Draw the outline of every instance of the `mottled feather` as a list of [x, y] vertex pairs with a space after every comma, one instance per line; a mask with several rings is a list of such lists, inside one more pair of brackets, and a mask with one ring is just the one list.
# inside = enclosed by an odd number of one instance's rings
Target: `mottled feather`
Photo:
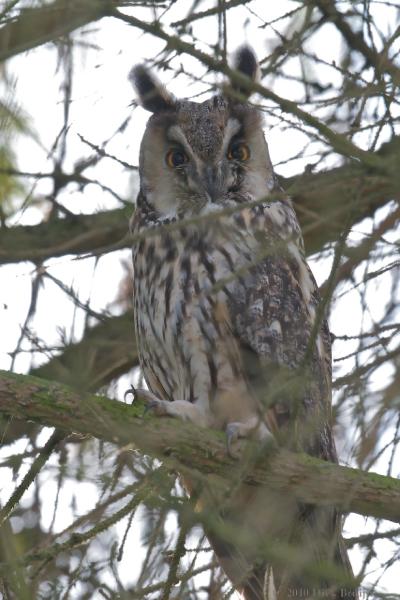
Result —
[[[220, 95], [199, 104], [187, 101], [172, 101], [157, 82], [140, 70], [138, 90], [145, 93], [155, 114], [150, 118], [141, 147], [140, 162], [141, 188], [132, 224], [133, 235], [141, 239], [133, 247], [135, 324], [141, 367], [150, 392], [147, 396], [159, 414], [168, 414], [228, 432], [231, 437], [254, 437], [260, 440], [274, 439], [281, 445], [333, 461], [337, 460], [332, 433], [331, 410], [331, 352], [328, 325], [319, 313], [320, 299], [317, 286], [305, 259], [300, 228], [290, 200], [278, 188], [265, 142], [260, 114], [251, 106]], [[214, 530], [208, 533], [225, 572], [246, 600], [282, 599], [307, 587], [306, 568], [311, 562], [332, 560], [349, 574], [351, 570], [340, 537], [340, 518], [333, 509], [300, 506], [293, 498], [242, 485], [221, 512], [222, 526], [240, 533], [238, 540], [222, 536]], [[288, 543], [302, 550], [302, 563], [285, 568], [279, 561], [271, 568], [265, 558], [267, 539], [271, 544]], [[237, 55], [235, 66], [246, 76], [256, 77], [254, 53], [243, 48]], [[325, 598], [338, 598], [341, 592], [324, 579], [319, 582]]]

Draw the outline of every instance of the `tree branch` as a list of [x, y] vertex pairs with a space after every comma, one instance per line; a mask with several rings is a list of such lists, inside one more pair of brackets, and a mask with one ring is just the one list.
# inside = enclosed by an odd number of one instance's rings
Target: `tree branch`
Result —
[[74, 30], [95, 21], [105, 15], [110, 5], [110, 0], [56, 0], [53, 4], [32, 8], [28, 7], [21, 10], [18, 16], [9, 22], [0, 29], [0, 61], [3, 61], [22, 52], [29, 50], [47, 42], [52, 41], [63, 35], [70, 33]]
[[357, 159], [367, 167], [386, 174], [392, 169], [392, 165], [386, 163], [377, 155], [372, 152], [366, 151], [357, 146], [343, 134], [336, 132], [312, 114], [300, 108], [296, 102], [280, 96], [236, 70], [228, 66], [225, 62], [197, 49], [194, 45], [177, 36], [171, 36], [163, 30], [158, 22], [151, 23], [143, 21], [132, 15], [125, 14], [111, 7], [108, 14], [129, 24], [166, 42], [168, 48], [180, 53], [185, 53], [195, 58], [210, 69], [225, 76], [243, 90], [260, 94], [260, 96], [277, 104], [283, 112], [291, 114], [300, 119], [303, 123], [319, 133], [322, 138], [331, 146], [334, 151], [347, 157]]
[[33, 482], [44, 465], [50, 457], [53, 451], [62, 439], [58, 431], [54, 431], [42, 450], [41, 450], [31, 466], [29, 470], [15, 491], [6, 503], [0, 510], [0, 529], [21, 499], [25, 492]]
[[[222, 12], [222, 8], [219, 4], [218, 6], [210, 8], [206, 10], [198, 12], [192, 12], [188, 14], [185, 18], [175, 22], [171, 23], [171, 27], [184, 27], [190, 23], [197, 20], [210, 17], [211, 16], [218, 15]], [[230, 0], [224, 4], [223, 9], [226, 11], [230, 9], [238, 6], [242, 6], [248, 3], [251, 0]]]
[[[118, 445], [134, 444], [141, 452], [160, 459], [168, 466], [179, 471], [192, 471], [212, 479], [214, 485], [226, 490], [242, 466], [240, 461], [233, 461], [228, 457], [221, 433], [195, 427], [190, 424], [166, 418], [140, 418], [144, 408], [140, 403], [130, 406], [110, 400], [103, 396], [84, 395], [58, 383], [45, 381], [35, 377], [0, 371], [0, 412], [18, 419], [33, 420], [42, 424], [97, 437]], [[329, 463], [308, 456], [281, 450], [271, 452], [263, 456], [252, 470], [244, 474], [243, 479], [248, 485], [265, 485], [284, 494], [292, 494], [300, 501], [311, 504], [334, 505], [342, 510], [400, 522], [400, 480]]]
[[314, 173], [308, 173], [285, 180], [281, 178], [283, 187], [294, 200], [295, 206], [303, 232], [307, 254], [312, 254], [322, 249], [327, 243], [336, 241], [344, 228], [350, 227], [365, 218], [373, 215], [378, 208], [385, 205], [389, 200], [400, 200], [399, 175], [394, 166], [400, 162], [400, 137], [396, 137], [381, 146], [376, 154], [390, 166], [391, 175], [381, 175], [372, 172], [359, 163], [352, 162], [331, 170]]
[[61, 354], [53, 358], [45, 364], [32, 370], [31, 374], [44, 379], [55, 380], [72, 386], [76, 389], [90, 391], [98, 390], [102, 385], [107, 384], [113, 379], [127, 372], [138, 364], [138, 356], [135, 344], [133, 313], [129, 311], [122, 315], [107, 318], [102, 322], [86, 330], [84, 337], [80, 342], [67, 346]]
[[7, 228], [1, 228], [0, 252], [0, 263], [4, 264], [30, 260], [36, 262], [42, 261], [48, 258], [62, 256], [68, 254], [78, 255], [87, 253], [94, 254], [105, 253], [129, 246], [128, 223], [132, 208], [125, 208], [99, 212], [89, 215], [76, 215], [41, 223], [34, 226], [18, 226]]
[[[359, 163], [352, 162], [334, 169], [316, 173], [305, 173], [289, 179], [280, 178], [284, 188], [293, 198], [304, 234], [307, 254], [317, 253], [327, 243], [335, 240], [344, 227], [356, 223], [366, 217], [374, 214], [375, 210], [391, 200], [400, 200], [400, 188], [397, 171], [393, 171], [393, 176], [373, 174]], [[31, 260], [38, 261], [67, 254], [101, 254], [131, 245], [130, 237], [127, 233], [131, 207], [120, 209], [57, 219], [34, 226], [18, 226], [1, 229], [0, 246], [0, 264]], [[390, 165], [400, 161], [400, 137], [395, 137], [376, 153]]]
[[376, 52], [374, 48], [369, 46], [363, 38], [362, 31], [358, 32], [354, 31], [345, 19], [345, 15], [336, 9], [335, 3], [330, 0], [313, 0], [313, 2], [319, 9], [326, 19], [331, 20], [339, 31], [340, 31], [350, 48], [359, 51], [364, 57], [368, 66], [372, 66], [378, 74], [387, 73], [393, 78], [393, 83], [397, 86], [400, 82], [400, 68], [395, 65], [387, 56], [387, 51], [380, 53]]

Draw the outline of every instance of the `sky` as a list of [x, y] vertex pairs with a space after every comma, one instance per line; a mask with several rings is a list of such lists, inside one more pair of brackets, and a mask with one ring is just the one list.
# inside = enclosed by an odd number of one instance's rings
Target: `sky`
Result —
[[[140, 142], [149, 113], [132, 105], [135, 96], [127, 75], [134, 64], [145, 62], [155, 56], [163, 47], [162, 43], [121, 22], [109, 18], [90, 26], [90, 33], [76, 33], [73, 37], [96, 47], [82, 47], [73, 54], [74, 73], [67, 154], [64, 168], [72, 171], [77, 159], [92, 154], [79, 135], [98, 146], [111, 137], [106, 151], [133, 165], [137, 165]], [[28, 116], [34, 135], [20, 138], [16, 148], [20, 171], [45, 172], [52, 170], [52, 145], [63, 124], [63, 108], [60, 91], [63, 80], [61, 68], [54, 47], [47, 45], [10, 59], [7, 70], [16, 77], [16, 96]], [[83, 301], [90, 298], [91, 308], [97, 311], [119, 311], [112, 303], [124, 272], [123, 259], [129, 260], [129, 249], [104, 256], [97, 265], [94, 258], [79, 260], [67, 256], [47, 261], [46, 268], [56, 277], [73, 286]], [[14, 350], [30, 301], [30, 286], [34, 266], [29, 262], [0, 267], [0, 368], [10, 369], [10, 353]], [[42, 339], [51, 344], [59, 344], [61, 327], [65, 327], [70, 340], [78, 340], [83, 333], [84, 317], [54, 284], [47, 282], [42, 293], [46, 301], [40, 302], [33, 324]], [[273, 164], [280, 175], [289, 176], [301, 172], [308, 160], [286, 160], [300, 151], [308, 136], [297, 129], [280, 127], [277, 120], [266, 116], [265, 131]], [[228, 49], [230, 53], [244, 42], [250, 42], [259, 56], [263, 56], [277, 44], [273, 31], [260, 28], [258, 20], [242, 6], [228, 12]], [[118, 204], [114, 197], [95, 185], [85, 187], [84, 194], [72, 187], [62, 196], [66, 208], [77, 214], [115, 208]], [[137, 189], [137, 180], [113, 160], [104, 160], [88, 174], [114, 189], [133, 205]], [[35, 224], [41, 221], [48, 202], [44, 197], [51, 192], [51, 179], [36, 184], [30, 179], [32, 195], [38, 202], [27, 201], [25, 206], [13, 219], [13, 224]], [[349, 293], [346, 297], [346, 311], [339, 304], [330, 317], [332, 329], [335, 333], [357, 334], [361, 319], [358, 295]], [[204, 92], [204, 83], [190, 84], [185, 76], [174, 77], [167, 71], [158, 75], [177, 98]], [[328, 24], [314, 41], [320, 56], [329, 62], [339, 49], [341, 42], [335, 29]], [[217, 24], [215, 19], [207, 19], [193, 25], [199, 48], [206, 49], [217, 40]], [[72, 517], [71, 498], [76, 495], [76, 484], [67, 480], [55, 527], [62, 529]], [[274, 3], [258, 0], [252, 4], [260, 16], [270, 19], [293, 7], [293, 3], [286, 0]], [[95, 480], [81, 482], [79, 497], [84, 499], [77, 512], [82, 512], [97, 499], [97, 488]], [[279, 80], [274, 83], [274, 92], [294, 100], [301, 91], [292, 80]], [[350, 536], [372, 530], [373, 523], [353, 514], [346, 523]], [[322, 283], [329, 273], [332, 255], [321, 261], [312, 260], [312, 267], [318, 283]], [[50, 505], [56, 493], [56, 484], [50, 473], [44, 474], [41, 492]], [[188, 71], [201, 74], [205, 71], [194, 58], [179, 55], [174, 61], [175, 67], [181, 63]], [[17, 358], [13, 369], [22, 373], [29, 370], [33, 356], [27, 351]], [[15, 484], [5, 472], [0, 495], [1, 502], [8, 498]], [[371, 230], [372, 222], [366, 221], [355, 228], [354, 239], [361, 238]], [[131, 561], [122, 561], [121, 567], [122, 578], [128, 581], [133, 577]], [[165, 24], [181, 18], [179, 1], [165, 20]], [[388, 573], [382, 584], [390, 591], [396, 590], [393, 575]], [[125, 556], [137, 551], [138, 539], [133, 536], [129, 541]], [[391, 281], [383, 279], [377, 294], [386, 295]], [[372, 312], [377, 319], [383, 304], [371, 301]], [[151, 11], [138, 9], [135, 16], [151, 19]], [[295, 75], [299, 70], [299, 61], [294, 57], [289, 63]], [[347, 461], [350, 448], [340, 443], [343, 461]], [[356, 570], [361, 561], [356, 550], [351, 556]], [[44, 511], [43, 526], [50, 524], [49, 512]], [[385, 467], [384, 457], [373, 469], [379, 470]], [[206, 81], [215, 83], [215, 75], [206, 73]], [[335, 163], [337, 157], [327, 157], [326, 166]], [[334, 349], [338, 357], [344, 349], [338, 344]], [[390, 549], [381, 543], [382, 558]], [[326, 79], [333, 79], [332, 71], [326, 70]], [[127, 119], [129, 123], [121, 133], [119, 129]], [[36, 364], [44, 357], [36, 354], [34, 360]], [[125, 523], [121, 522], [116, 528], [123, 532]], [[203, 10], [215, 3], [202, 4]], [[389, 373], [381, 373], [380, 377], [388, 377]], [[43, 436], [49, 435], [49, 430], [44, 430]], [[380, 13], [376, 18], [386, 18]], [[29, 493], [24, 501], [29, 503]]]

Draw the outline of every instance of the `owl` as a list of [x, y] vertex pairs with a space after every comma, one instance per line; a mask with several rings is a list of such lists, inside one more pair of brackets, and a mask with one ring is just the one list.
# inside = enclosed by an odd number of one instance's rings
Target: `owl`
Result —
[[[248, 102], [248, 91], [232, 83], [223, 87], [223, 92], [201, 103], [175, 99], [144, 66], [136, 66], [130, 74], [143, 107], [151, 112], [141, 145], [139, 164], [140, 188], [131, 226], [135, 242], [133, 247], [135, 328], [141, 368], [148, 388], [135, 391], [157, 415], [167, 415], [226, 432], [228, 453], [233, 454], [238, 438], [250, 438], [307, 453], [329, 461], [337, 461], [331, 424], [331, 352], [328, 325], [321, 314], [318, 288], [305, 258], [301, 230], [290, 200], [279, 187], [271, 164], [260, 112]], [[301, 505], [291, 498], [243, 484], [220, 507], [204, 503], [202, 511], [217, 511], [219, 527], [206, 527], [207, 535], [228, 578], [244, 600], [283, 600], [290, 597], [329, 598], [355, 597], [350, 567], [341, 536], [341, 519], [333, 508]], [[236, 52], [233, 68], [255, 82], [259, 69], [253, 50], [246, 46]]]

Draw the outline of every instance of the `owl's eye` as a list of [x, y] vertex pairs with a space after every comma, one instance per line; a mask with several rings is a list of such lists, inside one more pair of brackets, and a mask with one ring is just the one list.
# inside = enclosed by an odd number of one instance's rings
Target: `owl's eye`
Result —
[[229, 160], [247, 161], [250, 157], [250, 149], [245, 143], [241, 142], [234, 142], [229, 148], [227, 156]]
[[170, 149], [167, 153], [165, 158], [167, 166], [171, 168], [176, 168], [181, 166], [186, 163], [188, 159], [186, 155], [182, 150], [178, 149]]

